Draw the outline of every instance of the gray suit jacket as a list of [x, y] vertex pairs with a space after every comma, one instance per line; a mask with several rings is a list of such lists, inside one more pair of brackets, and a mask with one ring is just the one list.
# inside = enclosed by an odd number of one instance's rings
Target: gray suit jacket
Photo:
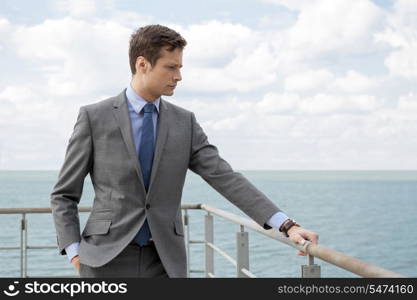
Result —
[[[51, 195], [51, 204], [57, 235], [57, 240], [60, 253], [65, 255], [65, 248], [74, 242], [80, 242], [79, 253], [81, 263], [95, 267], [104, 265], [120, 253], [134, 237], [142, 225], [146, 217], [159, 255], [169, 277], [186, 277], [186, 256], [181, 209], [181, 197], [187, 169], [191, 170], [198, 174], [215, 189], [255, 221], [266, 229], [270, 228], [265, 222], [280, 209], [244, 177], [233, 170], [227, 162], [220, 157], [217, 148], [209, 143], [207, 137], [197, 122], [193, 113], [161, 99], [155, 153], [148, 194], [145, 190], [138, 160], [133, 141], [131, 124], [128, 112], [127, 99], [124, 91], [117, 96], [80, 108], [79, 115], [67, 148], [65, 159], [56, 184]], [[92, 211], [81, 234], [77, 207], [82, 193], [84, 180], [89, 172], [95, 193]]]

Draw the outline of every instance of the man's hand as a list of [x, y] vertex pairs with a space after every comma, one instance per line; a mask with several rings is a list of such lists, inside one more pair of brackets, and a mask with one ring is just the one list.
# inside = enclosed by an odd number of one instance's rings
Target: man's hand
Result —
[[74, 256], [71, 260], [71, 262], [74, 267], [79, 274], [80, 266], [80, 260], [78, 255]]
[[[295, 243], [303, 246], [306, 242], [306, 240], [308, 240], [313, 243], [317, 244], [318, 243], [319, 235], [316, 233], [303, 228], [298, 226], [292, 226], [287, 232], [291, 241]], [[302, 251], [298, 251], [296, 255], [305, 256], [307, 255], [306, 253]]]

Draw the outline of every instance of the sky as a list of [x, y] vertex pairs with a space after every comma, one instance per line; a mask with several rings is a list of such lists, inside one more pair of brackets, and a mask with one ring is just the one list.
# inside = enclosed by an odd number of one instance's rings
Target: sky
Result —
[[61, 0], [49, 1], [1, 0], [0, 8], [0, 170], [58, 170], [63, 162], [67, 144], [72, 132], [80, 107], [119, 94], [130, 82], [128, 44], [131, 33], [139, 27], [150, 24], [162, 24], [179, 32], [188, 41], [183, 56], [182, 80], [178, 85], [173, 96], [164, 99], [194, 112], [212, 144], [217, 146], [222, 157], [238, 170], [416, 170], [417, 164], [417, 0], [372, 1], [368, 0], [251, 0], [169, 1]]

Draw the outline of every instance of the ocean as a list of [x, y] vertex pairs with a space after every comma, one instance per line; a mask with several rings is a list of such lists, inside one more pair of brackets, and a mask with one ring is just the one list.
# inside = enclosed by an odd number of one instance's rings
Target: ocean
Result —
[[[329, 248], [410, 277], [417, 277], [417, 171], [240, 171], [288, 215], [304, 227], [320, 234], [319, 243]], [[50, 207], [50, 194], [57, 179], [58, 171], [0, 171], [0, 208], [29, 207]], [[250, 248], [250, 270], [258, 277], [301, 277], [301, 265], [308, 263], [306, 257], [296, 256], [296, 249], [249, 230]], [[66, 257], [59, 255], [57, 249], [29, 249], [28, 254], [28, 276], [72, 276], [76, 274]], [[182, 203], [204, 203], [243, 216], [247, 216], [220, 195], [198, 176], [191, 172], [187, 176], [183, 194]], [[56, 245], [56, 236], [51, 214], [28, 214], [28, 245], [33, 246]], [[215, 217], [214, 240], [215, 244], [230, 255], [235, 258], [235, 235], [240, 229], [238, 225]], [[20, 215], [0, 215], [0, 247], [20, 246]], [[20, 277], [20, 250], [0, 250], [0, 277]], [[204, 211], [189, 211], [191, 240], [203, 240]], [[214, 272], [217, 277], [235, 277], [236, 273], [235, 267], [219, 255], [215, 253]], [[358, 276], [315, 258], [315, 263], [321, 265], [321, 277], [358, 277]], [[190, 263], [192, 269], [204, 269], [204, 247], [200, 244], [191, 244]], [[91, 205], [94, 194], [90, 179], [87, 176], [80, 205], [85, 206]], [[88, 213], [81, 213], [81, 226], [84, 226]], [[201, 274], [192, 274], [191, 277], [201, 277]]]

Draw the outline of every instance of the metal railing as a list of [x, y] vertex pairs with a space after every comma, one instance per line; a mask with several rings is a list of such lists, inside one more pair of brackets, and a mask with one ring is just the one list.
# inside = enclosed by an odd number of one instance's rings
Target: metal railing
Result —
[[[251, 220], [217, 208], [204, 204], [184, 204], [180, 207], [184, 210], [183, 219], [186, 235], [185, 235], [187, 255], [187, 278], [192, 273], [204, 273], [206, 277], [211, 278], [215, 277], [214, 266], [214, 253], [219, 254], [236, 267], [236, 276], [250, 278], [257, 277], [250, 271], [249, 262], [249, 234], [244, 228], [250, 229], [265, 236], [307, 253], [307, 264], [301, 266], [301, 278], [321, 277], [321, 270], [320, 266], [314, 263], [314, 258], [318, 258], [331, 264], [355, 274], [364, 277], [376, 278], [381, 277], [405, 277], [405, 276], [368, 263], [320, 245], [308, 242], [303, 246], [295, 244], [276, 229], [265, 230], [255, 222]], [[28, 277], [27, 270], [27, 252], [31, 249], [46, 249], [57, 248], [57, 245], [41, 246], [29, 246], [27, 232], [28, 224], [26, 214], [51, 213], [51, 208], [0, 208], [0, 214], [21, 214], [20, 242], [20, 246], [10, 247], [0, 247], [0, 250], [20, 250], [20, 271], [21, 277]], [[220, 217], [228, 221], [239, 225], [239, 230], [236, 234], [236, 260], [231, 256], [214, 244], [214, 224], [213, 220], [214, 216]], [[189, 210], [201, 210], [206, 212], [204, 227], [204, 240], [190, 240], [190, 220]], [[195, 270], [190, 268], [190, 246], [194, 244], [204, 245], [205, 249], [205, 270]], [[90, 212], [92, 207], [78, 207], [79, 212]]]

